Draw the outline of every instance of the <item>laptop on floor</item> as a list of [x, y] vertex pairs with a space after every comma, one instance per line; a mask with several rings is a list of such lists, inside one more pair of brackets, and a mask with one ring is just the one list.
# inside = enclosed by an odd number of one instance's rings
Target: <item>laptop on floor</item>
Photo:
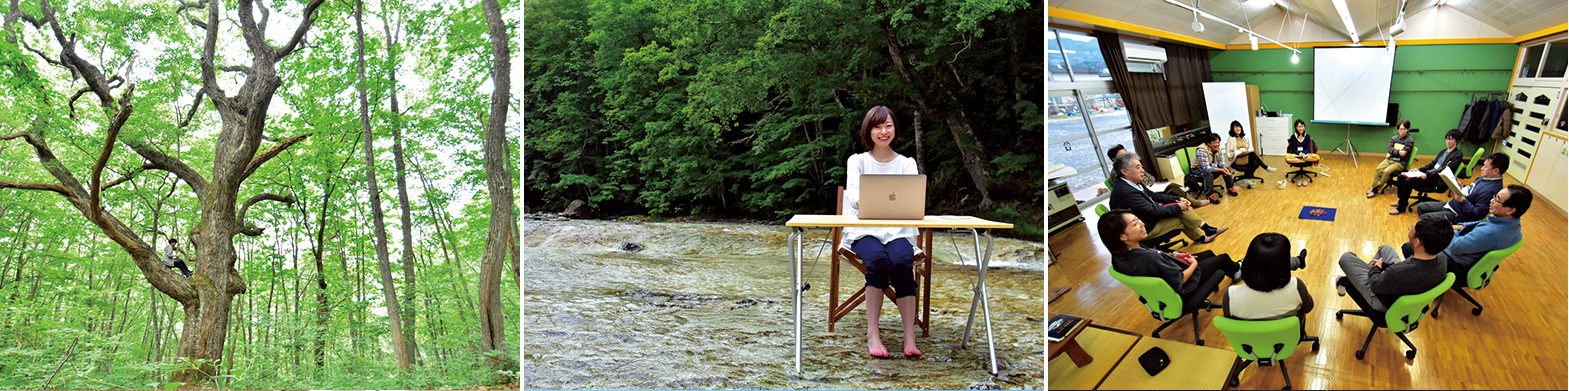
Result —
[[924, 212], [926, 192], [926, 175], [909, 175], [863, 174], [860, 178], [859, 219], [921, 220], [925, 218]]

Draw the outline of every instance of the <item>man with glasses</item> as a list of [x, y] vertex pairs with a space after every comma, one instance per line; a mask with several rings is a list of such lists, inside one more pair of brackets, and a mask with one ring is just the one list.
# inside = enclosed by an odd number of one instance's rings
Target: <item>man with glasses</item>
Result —
[[[1455, 231], [1453, 240], [1443, 253], [1448, 256], [1448, 270], [1455, 273], [1458, 278], [1464, 278], [1473, 265], [1489, 252], [1510, 247], [1519, 242], [1522, 238], [1520, 218], [1530, 207], [1534, 197], [1530, 190], [1520, 185], [1511, 185], [1497, 192], [1489, 202], [1489, 211], [1491, 215], [1484, 220], [1463, 223], [1452, 227]], [[1412, 253], [1412, 248], [1407, 244], [1402, 246], [1402, 251], [1408, 258]]]
[[1509, 166], [1509, 157], [1502, 153], [1492, 153], [1475, 172], [1480, 176], [1462, 190], [1468, 195], [1455, 194], [1453, 199], [1447, 202], [1430, 201], [1417, 204], [1416, 208], [1419, 216], [1425, 217], [1431, 214], [1445, 219], [1451, 224], [1482, 220], [1489, 212], [1489, 201], [1503, 188], [1502, 176]]

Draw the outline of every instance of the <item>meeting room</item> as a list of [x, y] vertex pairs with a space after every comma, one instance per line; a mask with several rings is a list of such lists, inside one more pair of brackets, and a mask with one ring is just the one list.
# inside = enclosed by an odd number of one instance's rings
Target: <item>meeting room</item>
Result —
[[1569, 202], [1569, 113], [1565, 70], [1569, 65], [1569, 9], [1562, 0], [1047, 0], [1047, 53], [1047, 389], [1568, 389], [1569, 230], [1564, 211]]

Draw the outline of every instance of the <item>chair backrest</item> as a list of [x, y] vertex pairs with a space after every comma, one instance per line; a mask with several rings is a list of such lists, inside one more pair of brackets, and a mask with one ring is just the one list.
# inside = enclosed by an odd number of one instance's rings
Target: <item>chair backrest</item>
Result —
[[1094, 210], [1097, 216], [1102, 216], [1109, 212], [1109, 207], [1105, 204], [1097, 204]]
[[1465, 178], [1472, 176], [1472, 169], [1483, 159], [1487, 149], [1483, 147], [1479, 147], [1470, 161], [1463, 165], [1460, 173], [1456, 175]]
[[1180, 318], [1183, 311], [1183, 304], [1180, 296], [1163, 279], [1156, 277], [1129, 276], [1118, 272], [1114, 267], [1108, 267], [1108, 271], [1113, 278], [1127, 286], [1137, 294], [1139, 299], [1154, 318], [1163, 321]]
[[1488, 285], [1499, 266], [1502, 260], [1511, 255], [1522, 246], [1524, 242], [1523, 236], [1520, 241], [1513, 245], [1507, 248], [1491, 251], [1487, 253], [1475, 264], [1470, 269], [1467, 276], [1467, 286], [1473, 289], [1481, 289]]
[[1446, 274], [1446, 278], [1439, 284], [1427, 291], [1418, 294], [1406, 295], [1400, 297], [1390, 306], [1385, 314], [1386, 325], [1391, 331], [1402, 332], [1409, 332], [1417, 328], [1421, 319], [1430, 309], [1431, 304], [1440, 294], [1449, 289], [1456, 278], [1453, 272]]
[[1404, 165], [1409, 168], [1413, 167], [1417, 162], [1416, 158], [1419, 148], [1413, 146], [1411, 152], [1407, 157], [1406, 161]]
[[1239, 357], [1259, 362], [1263, 365], [1272, 365], [1274, 361], [1290, 357], [1301, 338], [1300, 320], [1297, 316], [1271, 320], [1240, 320], [1220, 316], [1212, 317], [1213, 325], [1225, 335]]

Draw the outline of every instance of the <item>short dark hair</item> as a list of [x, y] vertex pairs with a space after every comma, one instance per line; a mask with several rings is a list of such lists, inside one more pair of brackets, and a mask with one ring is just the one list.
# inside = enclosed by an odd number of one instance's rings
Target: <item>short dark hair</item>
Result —
[[1506, 154], [1496, 152], [1487, 156], [1486, 160], [1490, 162], [1490, 166], [1499, 171], [1500, 176], [1501, 175], [1506, 172], [1510, 162], [1510, 158]]
[[1246, 136], [1246, 130], [1238, 120], [1233, 120], [1230, 125], [1228, 129], [1228, 134], [1234, 137], [1238, 137], [1238, 138]]
[[1445, 136], [1446, 139], [1453, 139], [1458, 141], [1463, 139], [1463, 133], [1458, 129], [1450, 129]]
[[1107, 150], [1107, 154], [1108, 160], [1114, 160], [1120, 151], [1127, 150], [1122, 144], [1116, 144]]
[[1128, 226], [1126, 219], [1122, 216], [1132, 214], [1128, 209], [1113, 209], [1101, 216], [1097, 226], [1097, 234], [1099, 238], [1108, 251], [1115, 259], [1124, 257], [1130, 250], [1126, 244], [1121, 241], [1120, 237]]
[[172, 244], [177, 243], [177, 239], [173, 238], [169, 238], [171, 239], [168, 239], [168, 243]]
[[1134, 160], [1136, 162], [1139, 158], [1136, 154], [1130, 153], [1119, 155], [1113, 159], [1112, 167], [1114, 171], [1113, 175], [1117, 178], [1123, 178], [1122, 170], [1132, 169]]
[[1218, 134], [1212, 133], [1206, 133], [1200, 136], [1203, 140], [1204, 143], [1208, 143], [1220, 140], [1220, 136]]
[[1443, 251], [1451, 242], [1453, 238], [1453, 231], [1452, 227], [1445, 218], [1434, 216], [1424, 216], [1419, 219], [1414, 228], [1414, 232], [1415, 238], [1421, 242], [1425, 251], [1429, 254], [1437, 254]]
[[1300, 125], [1305, 126], [1305, 122], [1301, 119], [1298, 119], [1294, 121], [1294, 123], [1293, 127]]
[[895, 129], [895, 137], [890, 142], [890, 144], [898, 139], [898, 131], [900, 127], [898, 120], [888, 107], [879, 105], [870, 109], [865, 115], [861, 129], [860, 136], [860, 140], [863, 146], [869, 151], [873, 149], [875, 145], [871, 140], [870, 132], [873, 127], [888, 121], [892, 119]]
[[1402, 126], [1406, 128], [1408, 131], [1411, 130], [1410, 121], [1408, 120], [1399, 120], [1396, 125], [1397, 129]]
[[1510, 185], [1506, 188], [1510, 195], [1507, 200], [1503, 202], [1503, 206], [1514, 208], [1515, 210], [1511, 217], [1518, 219], [1529, 209], [1534, 198], [1533, 193], [1528, 189], [1519, 185]]
[[1271, 291], [1285, 287], [1291, 279], [1290, 242], [1284, 235], [1277, 233], [1264, 233], [1256, 236], [1248, 247], [1241, 271], [1241, 277], [1249, 288], [1263, 292]]

